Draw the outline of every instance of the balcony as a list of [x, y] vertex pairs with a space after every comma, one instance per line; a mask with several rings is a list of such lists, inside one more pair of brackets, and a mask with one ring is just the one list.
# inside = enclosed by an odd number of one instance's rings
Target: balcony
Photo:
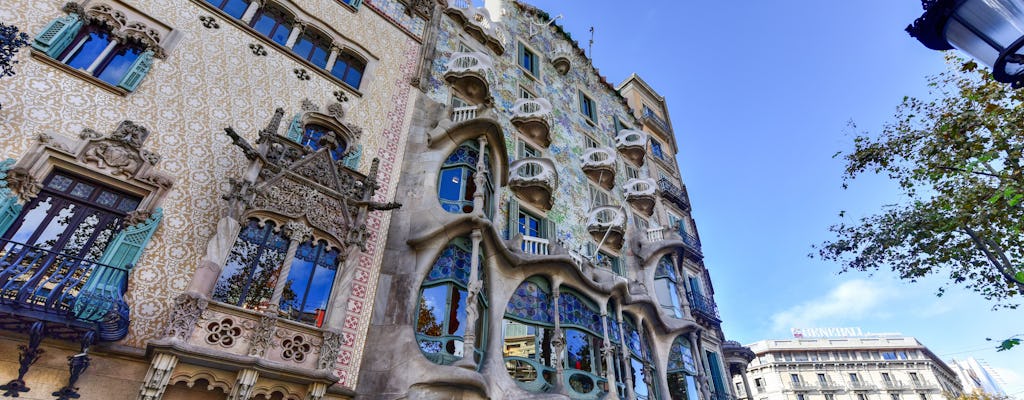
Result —
[[844, 389], [844, 386], [836, 382], [828, 381], [823, 382], [819, 381], [818, 383], [820, 390], [825, 391], [839, 391]]
[[921, 380], [916, 381], [912, 380], [909, 384], [913, 389], [918, 390], [940, 390], [938, 386], [924, 381], [919, 381]]
[[615, 139], [617, 149], [626, 159], [641, 167], [644, 163], [648, 138], [647, 134], [641, 131], [628, 129], [624, 129], [619, 131]]
[[675, 205], [680, 209], [687, 212], [690, 211], [690, 204], [686, 190], [677, 186], [667, 179], [661, 177], [658, 181], [658, 189], [661, 196]]
[[489, 103], [491, 98], [489, 90], [488, 74], [493, 68], [493, 61], [491, 57], [481, 52], [455, 52], [445, 66], [444, 79], [469, 102], [475, 104], [482, 104]]
[[606, 205], [596, 207], [590, 211], [587, 223], [588, 231], [597, 243], [603, 244], [615, 249], [621, 248], [627, 219], [624, 210], [618, 206], [610, 206]]
[[687, 232], [681, 222], [677, 228], [678, 233], [681, 237], [684, 244], [697, 254], [702, 254], [700, 241], [698, 237], [694, 235]]
[[470, 0], [448, 0], [448, 6], [444, 12], [451, 17], [462, 26], [464, 30], [480, 43], [484, 44], [498, 55], [502, 55], [505, 52], [502, 43], [505, 43], [504, 36], [498, 22], [492, 20], [488, 10], [483, 7], [475, 7]]
[[877, 386], [871, 383], [863, 381], [852, 381], [848, 383], [847, 387], [851, 390], [863, 391], [867, 391], [876, 390]]
[[551, 141], [550, 132], [550, 116], [552, 111], [552, 107], [549, 101], [543, 98], [520, 98], [513, 104], [511, 121], [521, 133], [530, 138], [536, 143], [544, 147], [548, 147]]
[[671, 138], [672, 131], [668, 123], [645, 106], [642, 113], [641, 120], [645, 125], [651, 126], [664, 135]]
[[545, 256], [550, 254], [549, 249], [550, 242], [548, 239], [530, 236], [522, 236], [522, 240], [521, 249], [523, 252], [528, 254]]
[[652, 215], [655, 203], [656, 186], [654, 180], [649, 178], [633, 178], [626, 182], [624, 186], [624, 193], [627, 201], [635, 208], [642, 213], [648, 216]]
[[883, 381], [882, 386], [885, 390], [893, 391], [906, 390], [911, 390], [911, 385], [901, 381]]
[[810, 391], [818, 389], [818, 384], [813, 382], [792, 381], [788, 383], [788, 388], [793, 391]]
[[571, 63], [572, 51], [569, 45], [560, 42], [555, 46], [551, 57], [552, 63], [556, 71], [561, 75], [565, 75], [571, 68]]
[[94, 332], [98, 341], [117, 341], [127, 335], [129, 322], [129, 309], [123, 298], [127, 285], [128, 268], [124, 266], [110, 266], [48, 249], [0, 239], [0, 327], [28, 333], [29, 327], [38, 322], [43, 322], [44, 335], [66, 340], [77, 341], [87, 333]]
[[582, 157], [582, 168], [584, 172], [590, 179], [604, 188], [609, 190], [613, 187], [615, 178], [615, 154], [613, 150], [607, 147], [587, 148]]
[[[689, 292], [687, 294], [687, 298], [695, 316], [699, 319], [702, 318], [716, 324], [721, 322], [716, 305], [713, 298]], [[808, 383], [802, 382], [793, 382], [794, 384], [809, 385]]]
[[520, 198], [535, 206], [549, 210], [553, 204], [553, 194], [559, 184], [553, 161], [547, 158], [533, 157], [515, 160], [510, 167], [509, 186]]
[[655, 227], [647, 230], [646, 234], [647, 240], [651, 242], [655, 242], [665, 240], [665, 237], [667, 229], [666, 227]]
[[450, 120], [455, 123], [459, 123], [471, 120], [477, 118], [479, 106], [464, 106], [462, 107], [453, 107], [450, 112]]

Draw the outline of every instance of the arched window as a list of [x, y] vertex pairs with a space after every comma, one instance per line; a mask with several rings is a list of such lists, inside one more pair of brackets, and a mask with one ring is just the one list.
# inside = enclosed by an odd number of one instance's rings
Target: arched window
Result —
[[562, 289], [559, 298], [559, 309], [560, 323], [565, 335], [566, 348], [565, 369], [564, 374], [568, 388], [576, 395], [591, 398], [596, 398], [607, 391], [607, 380], [604, 376], [605, 366], [600, 350], [603, 344], [604, 331], [602, 321], [596, 305], [567, 289]]
[[338, 56], [330, 72], [334, 76], [356, 89], [359, 89], [364, 72], [367, 64], [347, 51], [342, 51]]
[[[448, 244], [438, 257], [421, 287], [416, 328], [416, 336], [421, 350], [426, 357], [436, 364], [449, 365], [464, 357], [464, 341], [467, 318], [466, 309], [472, 258], [471, 242], [465, 238], [457, 238]], [[486, 287], [477, 295], [479, 311], [477, 322], [475, 353], [478, 364], [482, 359], [486, 334]], [[484, 282], [483, 267], [483, 257], [481, 253], [479, 261], [478, 278]]]
[[228, 257], [214, 290], [213, 299], [221, 302], [252, 309], [262, 309], [268, 306], [276, 285], [277, 275], [284, 261], [289, 245], [289, 240], [274, 221], [263, 222], [251, 217], [241, 231]]
[[335, 277], [339, 264], [340, 251], [323, 240], [316, 241], [308, 240], [299, 245], [290, 268], [279, 307], [282, 313], [287, 313], [290, 319], [319, 327], [323, 324]]
[[237, 19], [241, 19], [248, 8], [251, 1], [249, 0], [205, 0], [210, 4], [220, 9], [229, 15]]
[[[57, 59], [73, 68], [85, 71], [111, 85], [120, 86], [130, 71], [145, 51], [142, 46], [129, 39], [119, 39], [114, 36], [109, 28], [95, 23], [82, 27]], [[145, 60], [149, 62], [152, 57], [152, 53], [148, 53]]]
[[[306, 124], [303, 130], [303, 135], [299, 143], [309, 147], [314, 151], [318, 150], [323, 146], [321, 140], [325, 134], [332, 131], [331, 129], [321, 125], [315, 124]], [[347, 145], [341, 135], [335, 133], [334, 137], [337, 142], [337, 147], [329, 152], [334, 160], [343, 160]]]
[[678, 279], [671, 257], [666, 255], [659, 260], [655, 273], [655, 290], [661, 306], [670, 315], [679, 319], [683, 318], [683, 312], [679, 296], [678, 285]]
[[292, 29], [292, 18], [278, 7], [268, 5], [260, 9], [252, 19], [251, 25], [254, 29], [275, 42], [281, 45], [286, 45]]
[[669, 395], [672, 400], [699, 400], [695, 379], [697, 370], [689, 339], [686, 335], [680, 335], [673, 342], [670, 350], [666, 372], [670, 394]]
[[301, 57], [309, 61], [320, 68], [325, 68], [327, 64], [328, 58], [330, 51], [330, 46], [331, 40], [320, 34], [314, 31], [308, 30], [300, 35], [293, 47], [292, 50]]
[[[469, 213], [473, 211], [473, 197], [476, 190], [476, 185], [473, 179], [480, 154], [477, 141], [469, 140], [461, 144], [445, 161], [439, 174], [438, 195], [443, 209], [451, 213]], [[493, 187], [489, 174], [487, 174], [484, 203], [485, 215], [491, 218], [492, 208]], [[485, 163], [490, 171], [490, 164], [489, 159], [485, 158]]]
[[[658, 399], [656, 381], [658, 376], [654, 369], [652, 361], [653, 356], [649, 344], [649, 340], [637, 327], [630, 316], [624, 314], [624, 328], [625, 338], [629, 352], [627, 363], [628, 363], [633, 383], [633, 390], [639, 400], [651, 400]], [[651, 380], [650, 386], [646, 381]]]
[[615, 368], [615, 376], [617, 392], [621, 400], [626, 398], [625, 372], [627, 369], [623, 355], [621, 343], [622, 343], [622, 337], [619, 324], [616, 317], [618, 308], [613, 300], [610, 300], [608, 307], [609, 318], [608, 319], [609, 339], [612, 344], [613, 367]]
[[554, 337], [554, 310], [549, 283], [540, 277], [532, 277], [521, 283], [514, 292], [508, 304], [502, 325], [503, 353], [506, 369], [521, 388], [534, 392], [545, 392], [550, 390], [555, 382], [555, 359], [551, 342]]

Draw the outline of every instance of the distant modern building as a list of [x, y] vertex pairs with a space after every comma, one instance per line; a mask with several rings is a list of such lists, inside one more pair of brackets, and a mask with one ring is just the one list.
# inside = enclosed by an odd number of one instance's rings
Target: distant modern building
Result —
[[[946, 392], [957, 395], [963, 392], [955, 371], [913, 337], [901, 336], [866, 336], [852, 337], [797, 338], [780, 340], [762, 340], [748, 346], [757, 355], [749, 365], [747, 373], [733, 379], [739, 399], [767, 400], [940, 400]], [[742, 379], [744, 375], [749, 379], [746, 385]]]
[[951, 360], [949, 365], [955, 372], [965, 392], [979, 391], [991, 394], [1005, 395], [1006, 394], [995, 378], [995, 374], [990, 367], [982, 364], [972, 357], [962, 360]]

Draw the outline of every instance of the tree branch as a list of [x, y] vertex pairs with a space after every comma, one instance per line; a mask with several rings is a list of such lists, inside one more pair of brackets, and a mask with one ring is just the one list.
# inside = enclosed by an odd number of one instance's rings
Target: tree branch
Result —
[[[982, 240], [977, 233], [969, 227], [965, 226], [964, 230], [981, 251], [983, 252], [993, 266], [1006, 281], [1017, 284], [1019, 286], [1024, 286], [1024, 282], [1020, 282], [1012, 275], [1008, 269], [1011, 264], [999, 246], [991, 240]], [[990, 245], [996, 248], [999, 253], [998, 259], [989, 247]]]
[[1001, 175], [994, 173], [988, 173], [984, 172], [972, 171], [961, 168], [941, 166], [940, 165], [939, 169], [946, 170], [961, 172], [979, 175], [992, 177], [1000, 179], [1004, 179], [1005, 177]]

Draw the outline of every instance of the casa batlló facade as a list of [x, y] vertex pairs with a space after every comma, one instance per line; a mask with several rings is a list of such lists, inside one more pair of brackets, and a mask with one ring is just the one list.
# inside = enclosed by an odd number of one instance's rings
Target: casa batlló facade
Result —
[[664, 99], [636, 75], [613, 88], [542, 11], [518, 2], [331, 0], [18, 1], [0, 6], [0, 19], [31, 34], [31, 47], [20, 52], [15, 76], [0, 81], [0, 160], [0, 269], [0, 395], [32, 399], [105, 398], [173, 399], [532, 398], [726, 399], [734, 396], [727, 374], [748, 361], [746, 349], [724, 340], [688, 199], [675, 160], [677, 146]]

